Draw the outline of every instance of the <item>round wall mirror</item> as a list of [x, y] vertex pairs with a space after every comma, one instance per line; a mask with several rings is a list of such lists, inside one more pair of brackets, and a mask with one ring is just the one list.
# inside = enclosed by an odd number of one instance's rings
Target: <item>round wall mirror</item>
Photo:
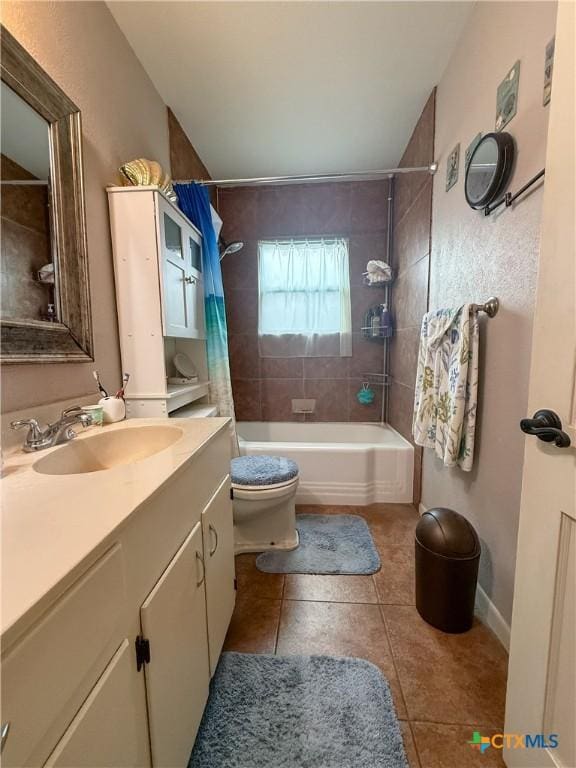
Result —
[[509, 133], [502, 132], [498, 133], [489, 133], [482, 138], [474, 150], [467, 166], [465, 180], [465, 194], [468, 204], [475, 209], [483, 208], [495, 200], [507, 186], [512, 172], [515, 152], [514, 140]]

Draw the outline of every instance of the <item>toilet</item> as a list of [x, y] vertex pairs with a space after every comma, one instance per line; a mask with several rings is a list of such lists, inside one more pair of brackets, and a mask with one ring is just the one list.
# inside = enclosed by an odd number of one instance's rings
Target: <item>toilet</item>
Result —
[[263, 455], [250, 455], [231, 459], [231, 476], [233, 495], [234, 544], [235, 553], [258, 552], [273, 549], [291, 550], [298, 546], [298, 534], [295, 521], [295, 497], [299, 479], [298, 472], [298, 465], [292, 460], [282, 457]]

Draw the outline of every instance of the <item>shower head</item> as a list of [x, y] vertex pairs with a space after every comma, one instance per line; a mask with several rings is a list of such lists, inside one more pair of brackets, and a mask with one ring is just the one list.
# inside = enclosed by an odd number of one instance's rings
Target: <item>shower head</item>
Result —
[[242, 241], [235, 241], [228, 244], [222, 242], [221, 246], [220, 257], [221, 261], [226, 255], [234, 253], [239, 251], [243, 248], [244, 244]]

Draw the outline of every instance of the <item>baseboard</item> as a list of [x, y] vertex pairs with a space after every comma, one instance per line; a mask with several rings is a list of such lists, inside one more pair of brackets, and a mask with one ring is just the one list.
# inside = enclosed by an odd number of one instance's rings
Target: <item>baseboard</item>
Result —
[[500, 641], [507, 651], [509, 651], [510, 645], [510, 626], [490, 599], [479, 583], [476, 590], [475, 613], [481, 621], [489, 627]]
[[[475, 603], [475, 614], [483, 623], [491, 629], [508, 652], [510, 645], [510, 626], [490, 599], [479, 583], [477, 587]], [[420, 515], [424, 514], [428, 509], [424, 504], [420, 503], [418, 509]]]

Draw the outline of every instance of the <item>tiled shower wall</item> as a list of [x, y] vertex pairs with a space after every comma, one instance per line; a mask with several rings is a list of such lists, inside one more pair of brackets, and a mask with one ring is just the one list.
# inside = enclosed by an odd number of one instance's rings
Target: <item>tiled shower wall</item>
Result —
[[[426, 173], [397, 175], [394, 188], [393, 267], [396, 279], [392, 289], [392, 308], [394, 316], [395, 330], [390, 349], [390, 360], [389, 423], [408, 440], [412, 442], [411, 426], [420, 329], [422, 317], [427, 310], [430, 263], [432, 200], [432, 177]], [[435, 90], [433, 91], [414, 130], [400, 163], [400, 167], [416, 167], [429, 165], [434, 159]], [[414, 481], [414, 502], [420, 502], [422, 449], [415, 448]]]
[[[2, 232], [1, 255], [1, 302], [3, 318], [42, 320], [50, 303], [54, 303], [52, 286], [38, 282], [36, 277], [38, 270], [51, 261], [48, 210], [48, 194], [46, 186], [3, 186], [1, 224]], [[1, 175], [4, 180], [36, 179], [33, 175], [2, 153], [1, 158]]]
[[[226, 256], [222, 263], [228, 326], [230, 363], [236, 414], [238, 420], [284, 421], [288, 420], [337, 421], [381, 421], [382, 388], [374, 384], [375, 400], [369, 407], [359, 404], [356, 397], [365, 373], [381, 373], [383, 369], [383, 349], [381, 343], [364, 339], [360, 332], [364, 313], [370, 305], [382, 302], [382, 289], [364, 287], [362, 275], [369, 259], [386, 259], [387, 235], [388, 181], [377, 181], [220, 189], [218, 193], [218, 210], [224, 222], [223, 236], [227, 242], [241, 240], [246, 244], [242, 251]], [[353, 339], [353, 355], [348, 358], [260, 358], [258, 348], [258, 277], [257, 244], [259, 239], [321, 235], [348, 237], [349, 244]], [[316, 399], [316, 410], [313, 416], [292, 415], [291, 399], [304, 397]]]

